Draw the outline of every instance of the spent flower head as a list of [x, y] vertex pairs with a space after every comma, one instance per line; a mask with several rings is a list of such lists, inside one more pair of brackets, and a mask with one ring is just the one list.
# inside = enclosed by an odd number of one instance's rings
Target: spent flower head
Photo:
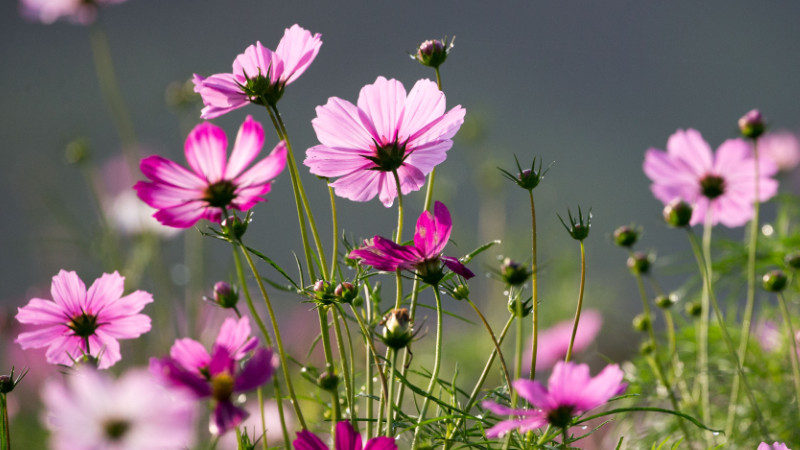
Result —
[[569, 226], [560, 215], [557, 215], [562, 224], [573, 239], [582, 241], [588, 237], [591, 226], [591, 217], [592, 219], [591, 209], [589, 209], [585, 220], [580, 207], [578, 207], [578, 216], [574, 218], [569, 209], [568, 214]]
[[410, 55], [412, 59], [415, 59], [423, 65], [434, 68], [438, 68], [445, 61], [454, 45], [454, 37], [448, 41], [447, 36], [440, 40], [427, 40], [421, 43], [418, 48], [416, 53]]
[[531, 191], [539, 185], [545, 174], [549, 171], [549, 168], [542, 170], [542, 159], [538, 158], [538, 168], [537, 165], [537, 157], [533, 158], [530, 169], [522, 169], [522, 168], [516, 155], [514, 155], [515, 163], [517, 167], [517, 173], [513, 174], [506, 170], [498, 167], [498, 168], [504, 176], [520, 187], [526, 190]]

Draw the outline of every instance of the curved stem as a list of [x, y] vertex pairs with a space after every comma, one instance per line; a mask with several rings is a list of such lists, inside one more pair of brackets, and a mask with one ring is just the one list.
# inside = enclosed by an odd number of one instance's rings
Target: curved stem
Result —
[[421, 408], [412, 443], [412, 450], [417, 448], [419, 441], [419, 437], [421, 425], [424, 420], [430, 400], [437, 382], [440, 368], [442, 341], [442, 334], [443, 322], [441, 300], [438, 285], [433, 285], [432, 288], [435, 297], [437, 317], [437, 329], [434, 360], [434, 365], [429, 384], [426, 390], [426, 394]]
[[565, 362], [569, 362], [571, 355], [579, 323], [581, 312], [584, 292], [586, 267], [585, 260], [585, 247], [583, 241], [580, 241], [581, 259], [581, 273], [580, 280], [579, 295], [571, 337], [565, 359]]
[[777, 295], [779, 303], [788, 333], [788, 340], [792, 343], [791, 348], [791, 353], [790, 358], [792, 362], [793, 378], [797, 401], [798, 413], [800, 413], [800, 355], [798, 355], [798, 346], [787, 303], [783, 294], [779, 292]]
[[508, 391], [510, 392], [512, 390], [512, 386], [510, 377], [506, 363], [502, 353], [500, 350], [500, 344], [497, 340], [492, 330], [485, 317], [475, 304], [470, 298], [466, 299], [478, 315], [483, 323], [489, 334], [495, 347], [496, 353], [500, 358], [503, 374], [506, 381]]
[[[532, 339], [531, 363], [529, 379], [534, 380], [536, 371], [536, 363], [538, 348], [538, 271], [537, 262], [537, 241], [536, 218], [533, 190], [529, 191], [531, 213], [532, 245], [531, 281], [532, 285], [532, 318], [533, 322]], [[581, 241], [581, 249], [583, 253], [583, 244]]]

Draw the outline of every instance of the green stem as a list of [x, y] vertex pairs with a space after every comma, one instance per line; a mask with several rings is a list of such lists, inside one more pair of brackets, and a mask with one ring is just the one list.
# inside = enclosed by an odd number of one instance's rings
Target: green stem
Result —
[[[760, 190], [759, 179], [758, 140], [753, 140], [754, 153], [754, 191], [755, 197], [754, 206], [754, 215], [749, 226], [748, 258], [747, 271], [747, 294], [741, 329], [741, 335], [737, 354], [740, 361], [745, 361], [748, 347], [755, 299], [755, 289], [756, 277], [755, 272], [757, 245], [759, 229]], [[730, 437], [733, 430], [740, 386], [740, 380], [738, 374], [734, 374], [725, 430], [726, 436]]]
[[[260, 421], [262, 432], [261, 440], [262, 446], [262, 450], [268, 450], [267, 433], [266, 420], [264, 408], [264, 400], [263, 391], [261, 387], [257, 387], [257, 400], [259, 405], [260, 413]], [[282, 403], [277, 403], [279, 415], [283, 416], [282, 407]], [[285, 420], [282, 417], [281, 421]]]
[[788, 340], [792, 343], [791, 348], [791, 353], [790, 358], [792, 362], [793, 376], [795, 390], [797, 401], [798, 413], [800, 413], [800, 361], [799, 359], [797, 342], [794, 329], [792, 324], [791, 317], [784, 295], [780, 291], [777, 295], [779, 303], [788, 333]]
[[[393, 394], [395, 383], [394, 371], [396, 370], [397, 358], [397, 349], [389, 348], [389, 355], [390, 353], [389, 361], [391, 361], [391, 365], [388, 370], [389, 374], [388, 385], [388, 393], [387, 397], [390, 399], [393, 398]], [[387, 404], [386, 411], [386, 427], [385, 436], [389, 437], [393, 437], [394, 409], [391, 404]]]
[[[532, 338], [531, 365], [530, 370], [529, 379], [534, 380], [536, 371], [536, 363], [538, 348], [538, 271], [537, 262], [537, 240], [536, 217], [534, 198], [532, 189], [529, 193], [531, 213], [532, 245], [531, 281], [532, 285], [532, 319], [533, 323]], [[581, 241], [581, 249], [583, 252], [583, 244]]]
[[[709, 288], [712, 282], [713, 273], [711, 255], [712, 213], [708, 211], [706, 217], [703, 234], [703, 250], [705, 270], [709, 278], [708, 283], [704, 283], [701, 300], [701, 309], [700, 326], [698, 338], [698, 357], [700, 393], [701, 416], [704, 423], [709, 423], [710, 419], [709, 365], [708, 344], [709, 346], [708, 338], [710, 318], [710, 301]], [[711, 446], [710, 435], [706, 433], [709, 446]], [[724, 327], [724, 322], [720, 321], [720, 327]]]
[[11, 448], [10, 432], [7, 399], [7, 393], [0, 393], [0, 414], [2, 417], [0, 420], [0, 450], [10, 450]]
[[709, 296], [720, 326], [724, 340], [741, 379], [741, 382], [757, 420], [762, 436], [764, 442], [769, 441], [769, 433], [753, 393], [744, 374], [742, 364], [738, 357], [736, 349], [726, 327], [724, 326], [725, 322], [717, 302], [710, 276], [705, 265], [701, 248], [696, 238], [691, 229], [687, 227], [688, 236], [704, 282], [708, 287]]
[[332, 224], [333, 235], [332, 238], [333, 245], [330, 270], [328, 281], [333, 281], [333, 279], [337, 270], [338, 262], [339, 235], [338, 232], [338, 218], [334, 190], [330, 186], [328, 187], [331, 206]]
[[[436, 168], [434, 167], [429, 174], [427, 184], [426, 193], [423, 205], [425, 211], [429, 211], [431, 207], [434, 185], [435, 180]], [[437, 86], [440, 91], [442, 90], [442, 86], [439, 68], [435, 67], [434, 69], [436, 74]], [[411, 317], [413, 318], [413, 314]]]
[[[334, 365], [327, 318], [327, 307], [317, 307], [321, 333], [321, 337], [326, 364], [326, 373], [330, 375], [335, 375], [335, 369]], [[332, 401], [332, 436], [335, 435], [335, 428], [341, 416], [340, 411], [338, 397], [338, 386], [330, 390]]]
[[[402, 236], [404, 217], [403, 197], [401, 191], [399, 176], [395, 169], [393, 172], [397, 192], [398, 204], [398, 216], [396, 233], [395, 238], [395, 242], [399, 245], [402, 241]], [[403, 290], [401, 270], [397, 268], [396, 275], [396, 296], [395, 309], [400, 309], [403, 298]]]
[[443, 322], [441, 300], [438, 285], [433, 285], [432, 288], [435, 297], [437, 318], [437, 329], [434, 360], [434, 365], [429, 384], [426, 390], [426, 394], [421, 408], [412, 443], [412, 450], [417, 448], [419, 444], [419, 437], [422, 423], [425, 417], [429, 403], [435, 387], [438, 381], [440, 367], [442, 344], [442, 334]]
[[571, 355], [579, 323], [582, 307], [585, 284], [585, 274], [586, 270], [585, 257], [585, 247], [583, 241], [580, 241], [581, 259], [581, 271], [579, 291], [579, 295], [571, 337], [565, 359], [565, 362], [569, 362]]
[[355, 427], [355, 408], [353, 402], [353, 388], [349, 364], [348, 357], [345, 353], [345, 346], [339, 320], [340, 319], [337, 308], [334, 306], [331, 310], [333, 318], [334, 329], [338, 350], [339, 357], [341, 358], [342, 374], [344, 378], [345, 394], [345, 399], [351, 415], [351, 422]]

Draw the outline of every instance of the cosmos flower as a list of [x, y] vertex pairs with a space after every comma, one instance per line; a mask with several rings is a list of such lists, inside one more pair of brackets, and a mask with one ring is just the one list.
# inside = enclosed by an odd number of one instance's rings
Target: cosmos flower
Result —
[[127, 0], [20, 0], [20, 14], [25, 18], [32, 21], [37, 21], [46, 24], [50, 24], [62, 18], [79, 25], [88, 25], [94, 22], [96, 18], [98, 6], [103, 5], [121, 3]]
[[759, 156], [764, 156], [771, 159], [777, 166], [780, 172], [789, 172], [800, 164], [800, 141], [794, 133], [787, 131], [775, 131], [763, 135], [758, 139], [758, 146]]
[[233, 64], [233, 73], [223, 73], [212, 75], [206, 78], [195, 74], [193, 80], [196, 92], [200, 94], [205, 106], [200, 114], [202, 119], [212, 119], [251, 103], [262, 105], [274, 105], [281, 97], [285, 87], [293, 82], [304, 73], [316, 57], [322, 44], [319, 33], [313, 35], [308, 31], [296, 24], [285, 30], [284, 35], [274, 52], [264, 46], [259, 42], [248, 47], [243, 54], [238, 55]]
[[566, 363], [558, 361], [548, 381], [548, 388], [542, 386], [539, 382], [526, 379], [515, 380], [512, 385], [519, 395], [536, 408], [532, 409], [514, 409], [489, 401], [483, 401], [483, 407], [499, 415], [516, 415], [522, 418], [501, 421], [486, 432], [487, 437], [494, 438], [505, 434], [516, 428], [522, 433], [550, 424], [559, 428], [569, 427], [575, 417], [604, 404], [612, 397], [621, 393], [627, 385], [622, 382], [623, 373], [617, 365], [608, 365], [595, 377], [590, 377], [589, 366], [585, 364]]
[[769, 444], [765, 442], [761, 442], [758, 447], [757, 450], [791, 450], [786, 444], [782, 443], [774, 442], [773, 444]]
[[[537, 370], [546, 370], [552, 367], [556, 362], [565, 358], [568, 349], [574, 323], [572, 319], [560, 322], [545, 330], [539, 332], [538, 339], [536, 365]], [[583, 351], [593, 343], [603, 323], [602, 315], [598, 311], [592, 310], [586, 310], [582, 312], [572, 349], [573, 355]], [[523, 371], [530, 369], [530, 351], [526, 351], [527, 360], [523, 362]]]
[[[224, 322], [210, 354], [200, 343], [189, 339], [178, 339], [170, 350], [170, 356], [161, 358], [150, 358], [150, 371], [171, 386], [187, 390], [199, 399], [213, 399], [214, 409], [211, 418], [210, 431], [215, 434], [221, 434], [240, 425], [242, 421], [248, 417], [248, 411], [232, 402], [235, 394], [251, 390], [266, 383], [271, 377], [276, 367], [272, 350], [257, 346], [257, 340], [251, 336], [248, 318], [238, 320], [228, 319]], [[242, 362], [252, 351], [252, 356], [243, 363]]]
[[50, 447], [57, 450], [95, 450], [100, 449], [121, 450], [189, 448], [193, 445], [195, 409], [193, 402], [182, 392], [168, 391], [160, 386], [146, 370], [129, 371], [117, 380], [89, 368], [83, 368], [67, 375], [65, 384], [59, 381], [50, 381], [43, 389], [42, 396], [46, 409], [46, 425], [52, 432]]
[[191, 227], [202, 218], [219, 224], [224, 209], [232, 208], [242, 211], [250, 210], [257, 202], [266, 201], [264, 197], [271, 189], [271, 181], [284, 169], [286, 162], [286, 147], [284, 141], [279, 142], [269, 155], [245, 170], [261, 151], [264, 139], [263, 127], [248, 115], [238, 133], [230, 158], [226, 158], [227, 138], [223, 130], [210, 123], [202, 123], [191, 131], [185, 143], [185, 156], [192, 170], [185, 168], [172, 161], [157, 155], [142, 159], [140, 166], [143, 173], [151, 181], [138, 181], [134, 187], [140, 199], [158, 211], [153, 216], [164, 225], [181, 228]]
[[[697, 130], [679, 130], [669, 138], [666, 152], [652, 148], [647, 151], [643, 167], [646, 174], [653, 182], [651, 189], [654, 195], [666, 205], [674, 199], [679, 198], [691, 204], [694, 209], [689, 225], [702, 224], [710, 213], [712, 226], [720, 223], [728, 227], [738, 227], [748, 222], [754, 216], [755, 188], [755, 169], [751, 145], [743, 139], [731, 139], [722, 143], [714, 156], [709, 146]], [[759, 201], [766, 201], [776, 194], [778, 185], [771, 177], [777, 170], [771, 160], [765, 159], [759, 166]]]
[[87, 354], [96, 359], [100, 369], [108, 368], [121, 359], [119, 339], [135, 338], [151, 329], [151, 319], [143, 314], [139, 314], [145, 305], [153, 301], [152, 294], [142, 291], [136, 291], [123, 297], [124, 279], [119, 273], [104, 274], [87, 289], [75, 272], [62, 270], [52, 279], [51, 292], [52, 300], [32, 298], [26, 306], [19, 308], [16, 318], [20, 323], [42, 326], [38, 330], [21, 333], [16, 340], [24, 349], [48, 347], [46, 358], [52, 364], [71, 365]]
[[446, 206], [437, 200], [434, 205], [434, 213], [425, 210], [420, 216], [417, 222], [413, 245], [400, 245], [380, 236], [376, 236], [359, 249], [352, 250], [347, 257], [361, 260], [362, 264], [368, 265], [383, 271], [396, 271], [397, 268], [414, 272], [426, 283], [435, 284], [442, 278], [442, 264], [452, 271], [468, 279], [475, 275], [456, 258], [441, 255], [448, 241], [452, 228], [451, 216]]
[[453, 145], [452, 139], [463, 123], [465, 111], [460, 105], [445, 113], [445, 95], [438, 88], [436, 83], [426, 79], [419, 80], [408, 94], [400, 81], [378, 77], [375, 83], [362, 88], [356, 105], [336, 97], [330, 98], [326, 105], [317, 107], [317, 117], [311, 121], [321, 145], [308, 149], [304, 163], [314, 175], [338, 179], [330, 184], [337, 195], [355, 201], [368, 201], [377, 195], [383, 204], [389, 208], [397, 196], [396, 182], [393, 172], [397, 173], [402, 195], [418, 190], [424, 185], [426, 175], [446, 159], [446, 153]]
[[[377, 437], [368, 440], [365, 446], [362, 446], [362, 439], [352, 426], [348, 421], [343, 421], [336, 424], [335, 443], [334, 450], [397, 450], [397, 446], [393, 438], [387, 437]], [[295, 450], [328, 450], [329, 448], [323, 441], [311, 432], [307, 430], [298, 432], [298, 437], [293, 443]]]

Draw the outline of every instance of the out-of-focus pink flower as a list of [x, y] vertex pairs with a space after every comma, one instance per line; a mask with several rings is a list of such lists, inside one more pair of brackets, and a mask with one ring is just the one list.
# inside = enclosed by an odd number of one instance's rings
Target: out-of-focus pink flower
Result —
[[166, 390], [159, 385], [152, 375], [142, 370], [128, 371], [117, 381], [88, 367], [67, 375], [66, 382], [51, 381], [44, 388], [42, 396], [47, 410], [47, 425], [53, 433], [50, 442], [51, 448], [62, 450], [86, 450], [109, 449], [122, 450], [190, 448], [193, 443], [195, 414], [193, 401], [182, 392]]
[[492, 438], [504, 435], [514, 429], [518, 429], [521, 434], [548, 424], [561, 428], [569, 426], [574, 418], [592, 409], [604, 404], [612, 397], [624, 391], [626, 384], [622, 382], [624, 372], [616, 365], [607, 365], [596, 377], [590, 377], [589, 365], [558, 362], [550, 376], [547, 389], [537, 381], [522, 379], [515, 380], [512, 385], [519, 395], [537, 409], [513, 409], [488, 400], [483, 402], [483, 407], [499, 415], [516, 415], [522, 418], [501, 421], [486, 432], [487, 437]]
[[777, 351], [780, 347], [784, 337], [776, 323], [769, 320], [758, 322], [754, 331], [754, 335], [764, 351], [771, 353]]
[[441, 280], [443, 264], [452, 271], [468, 279], [475, 275], [456, 258], [441, 255], [448, 241], [452, 228], [451, 216], [446, 206], [437, 200], [434, 205], [434, 213], [425, 210], [420, 216], [417, 222], [413, 245], [400, 245], [380, 236], [375, 236], [371, 241], [366, 241], [363, 247], [351, 251], [348, 258], [361, 259], [361, 263], [385, 271], [396, 271], [398, 268], [414, 272], [426, 283], [435, 284]]
[[[233, 395], [254, 389], [270, 379], [277, 364], [274, 359], [272, 349], [257, 347], [257, 340], [250, 336], [249, 322], [245, 317], [238, 322], [232, 319], [225, 320], [210, 355], [202, 345], [190, 339], [178, 339], [171, 348], [170, 356], [161, 358], [150, 358], [150, 371], [171, 386], [189, 391], [198, 399], [211, 398], [215, 404], [210, 424], [210, 431], [215, 434], [221, 434], [240, 425], [248, 416], [248, 411], [233, 403]], [[252, 356], [244, 364], [240, 363], [252, 350]]]
[[73, 23], [81, 25], [89, 25], [95, 21], [97, 14], [97, 6], [102, 5], [121, 3], [127, 0], [20, 0], [20, 14], [28, 20], [41, 22], [45, 24], [50, 24], [58, 20], [63, 18]]
[[[570, 319], [558, 323], [539, 333], [538, 338], [536, 365], [537, 370], [546, 370], [552, 368], [556, 362], [565, 359], [571, 337], [574, 321]], [[582, 352], [593, 343], [603, 323], [602, 315], [598, 311], [592, 310], [586, 310], [582, 312], [572, 351], [573, 355]], [[523, 371], [530, 369], [530, 350], [524, 354], [529, 358], [523, 362]]]
[[262, 126], [248, 115], [238, 133], [230, 158], [227, 160], [227, 137], [222, 129], [210, 123], [203, 123], [194, 128], [187, 138], [185, 145], [185, 156], [192, 170], [188, 170], [174, 162], [160, 156], [151, 156], [142, 160], [140, 166], [143, 174], [152, 181], [139, 181], [134, 187], [140, 199], [158, 211], [154, 215], [163, 225], [187, 229], [203, 218], [216, 223], [221, 222], [223, 210], [229, 208], [245, 211], [251, 208], [257, 203], [265, 200], [264, 196], [271, 190], [271, 181], [284, 169], [286, 162], [286, 147], [284, 141], [279, 142], [269, 155], [246, 170], [245, 169], [259, 154], [263, 145], [264, 135]]
[[362, 88], [356, 105], [336, 97], [330, 98], [325, 106], [316, 107], [317, 117], [311, 121], [321, 145], [308, 149], [304, 163], [314, 175], [339, 179], [330, 184], [338, 196], [361, 202], [370, 200], [377, 195], [383, 204], [389, 208], [397, 196], [396, 181], [392, 172], [397, 172], [402, 195], [421, 189], [425, 182], [425, 176], [446, 158], [446, 153], [452, 146], [452, 138], [462, 125], [465, 111], [460, 105], [445, 113], [446, 100], [436, 83], [426, 79], [419, 80], [407, 95], [401, 82], [378, 77], [375, 83]]
[[764, 156], [771, 159], [777, 166], [779, 171], [784, 172], [790, 171], [800, 164], [800, 141], [795, 133], [787, 131], [774, 131], [766, 134], [759, 138], [758, 143], [759, 156]]
[[[754, 216], [755, 188], [755, 171], [752, 146], [744, 139], [733, 139], [723, 142], [714, 156], [709, 145], [695, 129], [679, 130], [669, 138], [666, 152], [652, 148], [645, 154], [644, 171], [653, 182], [651, 189], [654, 195], [666, 205], [678, 197], [694, 207], [690, 225], [702, 224], [709, 213], [713, 225], [720, 223], [728, 227], [738, 227], [748, 222]], [[766, 201], [776, 194], [778, 185], [771, 177], [778, 170], [770, 160], [765, 160], [759, 167], [759, 201]]]
[[[368, 440], [366, 446], [362, 446], [362, 438], [355, 430], [348, 421], [343, 421], [336, 424], [335, 450], [397, 450], [397, 446], [393, 438], [387, 437], [377, 437]], [[321, 439], [308, 430], [298, 431], [298, 437], [293, 443], [295, 450], [328, 450], [329, 448]]]
[[110, 367], [121, 359], [118, 339], [136, 338], [151, 329], [150, 317], [139, 313], [145, 305], [153, 301], [152, 294], [142, 291], [136, 291], [123, 297], [124, 279], [119, 273], [104, 274], [92, 284], [88, 291], [75, 272], [62, 270], [52, 279], [51, 292], [52, 300], [33, 298], [26, 306], [19, 308], [16, 318], [20, 323], [42, 326], [38, 330], [21, 333], [16, 340], [23, 348], [35, 348], [48, 347], [46, 356], [49, 363], [71, 365], [86, 354], [98, 359], [98, 368], [103, 369]]
[[765, 442], [761, 442], [758, 447], [757, 450], [791, 450], [786, 444], [782, 443], [774, 442], [773, 444], [769, 444]]
[[202, 118], [211, 119], [222, 115], [251, 103], [262, 105], [274, 105], [281, 97], [286, 86], [294, 81], [305, 72], [317, 55], [322, 44], [319, 33], [313, 35], [308, 31], [296, 24], [285, 30], [284, 35], [274, 52], [264, 46], [259, 42], [248, 47], [243, 54], [238, 55], [233, 64], [233, 73], [223, 73], [212, 75], [206, 78], [195, 74], [193, 78], [196, 92], [200, 94], [205, 105], [201, 113]]

